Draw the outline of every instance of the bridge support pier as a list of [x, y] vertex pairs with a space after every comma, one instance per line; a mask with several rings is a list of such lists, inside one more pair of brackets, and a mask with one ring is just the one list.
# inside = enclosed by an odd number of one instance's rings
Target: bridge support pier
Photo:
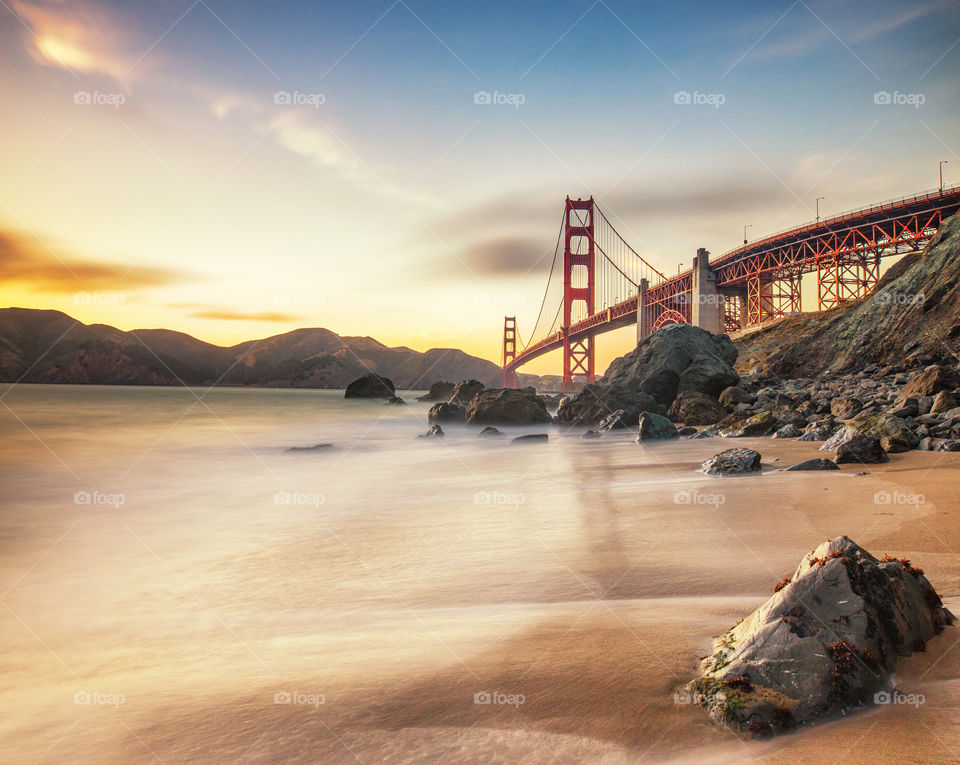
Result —
[[650, 329], [648, 323], [647, 311], [645, 309], [646, 300], [645, 295], [649, 287], [649, 283], [647, 279], [641, 278], [638, 288], [637, 313], [637, 345], [650, 334]]
[[720, 334], [724, 332], [724, 296], [719, 292], [716, 282], [716, 276], [709, 268], [709, 252], [704, 248], [699, 248], [693, 262], [692, 274], [691, 307], [691, 323], [714, 334]]

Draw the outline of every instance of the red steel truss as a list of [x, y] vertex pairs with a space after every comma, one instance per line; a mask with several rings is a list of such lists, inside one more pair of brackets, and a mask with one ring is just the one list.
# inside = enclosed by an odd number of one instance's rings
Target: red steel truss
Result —
[[[800, 311], [800, 277], [807, 273], [817, 273], [819, 310], [824, 310], [867, 295], [879, 281], [880, 260], [918, 250], [933, 236], [943, 220], [960, 210], [960, 185], [873, 205], [775, 234], [731, 251], [710, 263], [719, 290], [725, 295], [724, 322], [728, 331], [754, 324]], [[575, 374], [594, 381], [594, 336], [637, 323], [638, 305], [642, 302], [639, 321], [643, 336], [669, 323], [692, 323], [692, 272], [688, 270], [646, 288], [643, 295], [629, 298], [595, 314], [594, 309], [595, 262], [593, 244], [594, 201], [566, 199], [564, 267], [564, 322], [561, 330], [521, 350], [508, 359], [504, 330], [504, 376], [530, 360], [562, 347], [564, 354], [564, 382], [570, 382]], [[586, 317], [573, 321], [573, 306], [579, 302], [586, 305]], [[737, 295], [746, 295], [745, 307]]]
[[512, 362], [516, 357], [516, 316], [512, 317], [505, 317], [503, 335], [503, 357], [502, 361], [503, 375], [503, 387], [508, 388], [516, 388], [516, 369]]
[[572, 384], [575, 375], [585, 377], [588, 383], [595, 382], [595, 355], [593, 334], [572, 337], [569, 331], [577, 304], [581, 303], [587, 318], [594, 316], [595, 300], [595, 251], [594, 224], [595, 212], [593, 198], [586, 200], [572, 200], [567, 196], [565, 203], [564, 234], [564, 261], [563, 265], [564, 285], [562, 334], [563, 338], [563, 384]]

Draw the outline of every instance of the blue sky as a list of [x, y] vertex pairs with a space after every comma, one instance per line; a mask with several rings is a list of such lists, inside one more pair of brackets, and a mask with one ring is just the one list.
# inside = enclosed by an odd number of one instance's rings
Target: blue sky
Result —
[[[523, 336], [537, 314], [564, 196], [595, 195], [631, 244], [661, 270], [672, 272], [702, 245], [718, 255], [737, 244], [747, 223], [752, 237], [811, 219], [817, 195], [826, 214], [937, 185], [938, 161], [946, 159], [947, 182], [959, 180], [957, 83], [960, 70], [960, 6], [954, 2], [635, 3], [619, 2], [446, 2], [262, 3], [15, 0], [0, 10], [0, 98], [6, 120], [0, 131], [0, 170], [10, 183], [0, 190], [0, 253], [8, 266], [0, 283], [2, 304], [58, 308], [80, 318], [124, 327], [167, 326], [224, 344], [308, 325], [415, 347], [455, 346], [496, 360], [503, 313], [517, 313]], [[601, 366], [631, 343], [627, 332], [600, 341]], [[474, 103], [477, 90], [521, 96], [521, 106]], [[119, 106], [74, 103], [77, 92], [124, 96]], [[881, 91], [922, 98], [922, 104], [876, 104]], [[122, 296], [123, 300], [77, 301], [77, 292]], [[674, 103], [681, 91], [721, 105]], [[274, 103], [277, 91], [300, 95], [301, 103]], [[556, 371], [559, 361], [546, 357], [532, 371]]]

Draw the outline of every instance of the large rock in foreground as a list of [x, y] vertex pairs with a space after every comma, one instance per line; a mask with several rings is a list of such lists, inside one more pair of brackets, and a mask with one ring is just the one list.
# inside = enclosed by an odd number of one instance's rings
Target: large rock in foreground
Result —
[[824, 543], [803, 558], [792, 577], [785, 579], [767, 602], [715, 641], [713, 651], [702, 663], [702, 676], [687, 686], [697, 703], [706, 709], [715, 721], [734, 730], [758, 736], [787, 730], [874, 700], [877, 693], [889, 689], [898, 658], [925, 649], [923, 645], [955, 620], [922, 572], [903, 559], [876, 558], [845, 536]]
[[349, 383], [345, 391], [345, 398], [375, 398], [390, 399], [395, 397], [395, 390], [394, 383], [388, 378], [373, 373], [369, 373]]
[[523, 389], [492, 389], [479, 392], [472, 399], [466, 409], [466, 420], [467, 424], [492, 425], [525, 425], [550, 423], [552, 419], [543, 400], [537, 396], [533, 388]]

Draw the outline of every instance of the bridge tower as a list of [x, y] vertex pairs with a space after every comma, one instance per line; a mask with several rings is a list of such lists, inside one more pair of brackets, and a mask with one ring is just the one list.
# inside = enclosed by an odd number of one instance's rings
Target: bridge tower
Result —
[[516, 388], [516, 370], [512, 369], [508, 370], [508, 366], [516, 357], [516, 319], [514, 315], [511, 317], [505, 317], [503, 335], [503, 388]]
[[575, 304], [582, 303], [585, 308], [585, 315], [576, 316], [577, 320], [595, 315], [595, 283], [594, 200], [573, 200], [567, 197], [565, 203], [564, 232], [564, 284], [562, 332], [563, 336], [563, 385], [568, 386], [574, 382], [574, 376], [585, 376], [587, 384], [595, 382], [595, 353], [594, 340], [592, 336], [579, 340], [570, 339], [568, 332], [574, 318]]

